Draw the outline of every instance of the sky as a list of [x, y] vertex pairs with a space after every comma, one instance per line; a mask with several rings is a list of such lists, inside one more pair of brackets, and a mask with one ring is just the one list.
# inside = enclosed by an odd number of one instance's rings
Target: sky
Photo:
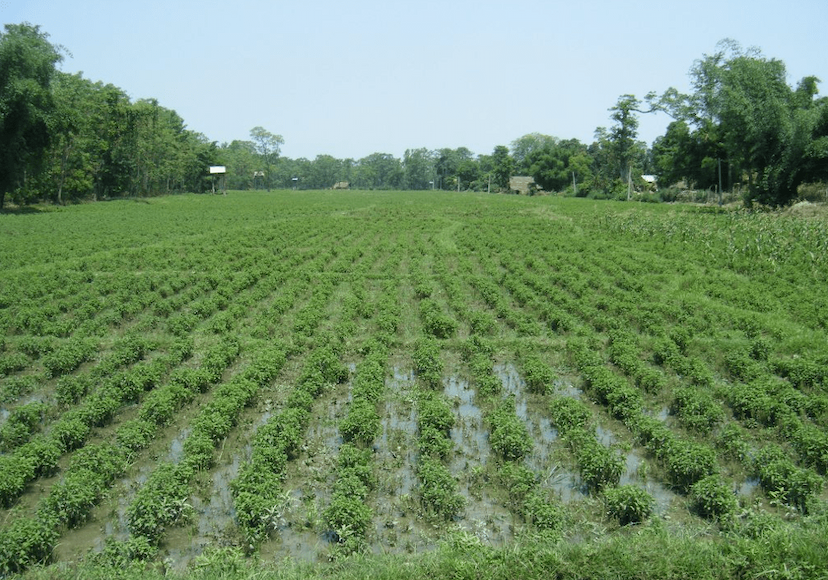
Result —
[[[814, 75], [824, 80], [819, 94], [828, 95], [828, 0], [701, 0], [697, 1], [551, 0], [350, 0], [142, 0], [0, 0], [0, 24], [31, 22], [69, 51], [60, 66], [61, 70], [122, 88], [132, 99], [153, 98], [182, 117], [189, 128], [219, 143], [250, 139], [250, 130], [258, 125], [284, 138], [282, 156], [312, 159], [321, 154], [358, 159], [377, 152], [402, 157], [406, 149], [467, 148], [479, 155], [533, 132], [592, 143], [596, 127], [612, 125], [609, 110], [623, 94], [643, 95], [673, 87], [688, 93], [693, 62], [717, 51], [717, 43], [727, 37], [785, 63], [792, 87], [804, 76]], [[665, 131], [670, 118], [660, 114], [640, 117], [639, 138], [649, 144]]]

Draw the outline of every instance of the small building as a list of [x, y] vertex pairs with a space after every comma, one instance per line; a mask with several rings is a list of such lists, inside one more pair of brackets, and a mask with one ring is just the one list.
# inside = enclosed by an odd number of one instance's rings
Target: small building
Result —
[[349, 189], [349, 182], [347, 181], [343, 181], [335, 183], [332, 189], [337, 190], [345, 190]]
[[640, 176], [650, 190], [658, 191], [657, 182], [657, 176], [644, 174]]
[[511, 193], [522, 195], [535, 195], [540, 189], [531, 176], [511, 176], [509, 182], [509, 189]]

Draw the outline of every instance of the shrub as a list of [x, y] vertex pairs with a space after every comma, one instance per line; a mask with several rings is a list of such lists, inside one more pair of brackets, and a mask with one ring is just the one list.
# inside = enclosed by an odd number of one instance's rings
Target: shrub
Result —
[[418, 409], [418, 427], [422, 432], [426, 427], [430, 427], [441, 433], [447, 434], [453, 425], [455, 420], [454, 415], [448, 403], [443, 396], [431, 394], [427, 392], [422, 395], [419, 402]]
[[80, 375], [70, 375], [64, 376], [57, 380], [55, 387], [55, 394], [58, 403], [64, 406], [69, 406], [78, 402], [89, 390], [90, 382], [87, 377]]
[[823, 480], [819, 475], [808, 469], [799, 468], [794, 465], [781, 448], [775, 445], [768, 445], [759, 452], [754, 459], [754, 468], [762, 486], [769, 495], [802, 511], [806, 513], [809, 499], [819, 494], [823, 485]]
[[362, 445], [370, 445], [380, 432], [381, 428], [380, 419], [374, 404], [365, 400], [360, 399], [356, 399], [351, 402], [347, 416], [340, 424], [339, 430], [344, 440], [348, 442], [353, 442]]
[[573, 429], [582, 429], [586, 427], [589, 422], [591, 415], [588, 409], [579, 401], [573, 398], [567, 397], [557, 397], [550, 402], [549, 408], [552, 422], [563, 436]]
[[679, 490], [686, 493], [693, 484], [705, 477], [714, 473], [717, 465], [715, 452], [709, 447], [692, 441], [673, 439], [662, 452], [661, 457], [666, 464], [669, 479]]
[[418, 439], [418, 448], [421, 455], [444, 459], [450, 454], [453, 448], [452, 442], [441, 432], [430, 426], [421, 428]]
[[452, 318], [443, 313], [439, 305], [429, 297], [420, 301], [420, 312], [423, 322], [425, 331], [436, 338], [443, 339], [450, 338], [456, 330], [457, 324]]
[[510, 397], [503, 402], [488, 418], [491, 428], [489, 441], [493, 450], [506, 460], [513, 461], [520, 459], [532, 449], [532, 439], [524, 423], [515, 416], [515, 404], [514, 399]]
[[608, 516], [618, 520], [620, 525], [624, 526], [629, 524], [640, 523], [646, 520], [652, 513], [654, 505], [654, 499], [649, 493], [642, 489], [632, 485], [626, 485], [608, 489], [604, 493], [604, 501]]
[[702, 433], [709, 433], [718, 422], [724, 419], [724, 412], [720, 405], [716, 403], [708, 392], [695, 388], [679, 388], [675, 392], [671, 410], [679, 418], [682, 423], [692, 430]]
[[624, 460], [610, 449], [602, 445], [588, 432], [579, 437], [570, 439], [570, 444], [575, 454], [581, 476], [588, 488], [593, 491], [599, 491], [605, 488], [617, 485], [624, 467]]
[[423, 506], [441, 519], [450, 520], [457, 516], [464, 506], [464, 498], [457, 493], [457, 483], [447, 468], [437, 460], [429, 457], [421, 457], [418, 466], [418, 476], [420, 480], [420, 495]]
[[546, 363], [536, 354], [529, 354], [523, 358], [521, 366], [523, 377], [530, 392], [541, 394], [546, 394], [553, 386], [555, 375], [550, 366]]
[[691, 488], [690, 496], [694, 510], [702, 517], [720, 521], [728, 521], [734, 516], [738, 503], [733, 491], [718, 474], [714, 474], [697, 481]]
[[532, 492], [527, 497], [523, 506], [523, 510], [524, 518], [535, 526], [539, 530], [543, 532], [558, 532], [562, 529], [564, 521], [564, 511], [561, 505], [554, 501], [550, 501], [543, 497], [542, 493]]

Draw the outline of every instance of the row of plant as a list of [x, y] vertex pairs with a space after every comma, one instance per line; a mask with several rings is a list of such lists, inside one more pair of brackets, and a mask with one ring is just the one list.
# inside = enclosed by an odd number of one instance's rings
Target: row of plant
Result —
[[57, 421], [53, 422], [48, 432], [34, 436], [30, 441], [15, 449], [13, 453], [0, 456], [0, 505], [8, 507], [22, 494], [28, 484], [38, 477], [53, 474], [62, 455], [84, 445], [93, 428], [105, 426], [111, 422], [116, 413], [126, 405], [137, 400], [143, 393], [156, 387], [166, 373], [190, 355], [192, 345], [185, 342], [172, 345], [169, 353], [119, 373], [105, 381], [81, 404], [63, 413]]
[[57, 417], [61, 408], [66, 408], [75, 403], [86, 394], [92, 381], [105, 380], [122, 368], [138, 362], [158, 346], [155, 341], [151, 341], [136, 334], [128, 334], [113, 345], [111, 352], [102, 359], [85, 375], [66, 375], [55, 381], [55, 397], [44, 397], [47, 402], [40, 400], [32, 401], [21, 405], [8, 407], [9, 415], [7, 422], [0, 428], [0, 448], [7, 453], [29, 440], [32, 434], [48, 427], [52, 419]]
[[559, 501], [546, 489], [540, 485], [538, 475], [525, 465], [524, 458], [532, 451], [534, 444], [525, 424], [516, 415], [514, 395], [503, 398], [501, 380], [492, 372], [494, 348], [489, 342], [474, 333], [464, 344], [462, 353], [471, 374], [471, 380], [484, 412], [484, 420], [489, 424], [489, 444], [498, 457], [497, 472], [499, 480], [507, 492], [511, 508], [540, 534], [547, 536], [557, 536], [564, 526], [564, 510]]
[[166, 527], [175, 524], [187, 511], [191, 480], [196, 473], [205, 471], [212, 467], [215, 447], [230, 433], [243, 409], [251, 404], [260, 389], [267, 387], [285, 363], [286, 355], [283, 348], [272, 346], [259, 352], [254, 358], [253, 362], [228, 381], [221, 384], [213, 391], [211, 400], [202, 407], [198, 415], [189, 423], [189, 433], [183, 444], [183, 456], [178, 463], [168, 462], [162, 463], [139, 490], [127, 510], [127, 525], [133, 536], [143, 537], [153, 546], [160, 542]]
[[86, 521], [94, 506], [98, 504], [114, 480], [123, 473], [136, 453], [149, 445], [160, 427], [168, 423], [179, 409], [188, 401], [220, 379], [222, 372], [238, 355], [238, 345], [232, 342], [221, 342], [205, 355], [198, 369], [178, 368], [165, 385], [154, 390], [145, 399], [136, 419], [122, 424], [116, 432], [114, 442], [86, 445], [74, 453], [62, 478], [39, 504], [33, 517], [17, 517], [0, 532], [0, 572], [7, 573], [21, 571], [33, 564], [47, 559], [60, 536], [62, 527], [74, 528]]
[[[658, 363], [668, 365], [671, 370], [686, 378], [692, 386], [680, 388], [674, 392], [671, 408], [682, 423], [689, 428], [701, 432], [708, 432], [725, 417], [722, 409], [713, 399], [710, 388], [714, 380], [709, 368], [696, 357], [685, 354], [682, 349], [675, 346], [674, 336], [656, 342], [655, 359]], [[622, 333], [611, 340], [610, 359], [629, 376], [633, 377], [638, 386], [651, 393], [660, 393], [665, 385], [664, 376], [640, 360], [637, 348], [631, 348], [626, 337]], [[825, 438], [824, 432], [811, 425], [805, 424], [794, 414], [789, 413], [786, 434], [794, 436], [793, 447], [798, 449], [804, 463], [821, 469], [824, 454]], [[776, 477], [803, 490], [806, 496], [819, 490], [814, 478], [790, 463], [783, 468], [779, 465], [776, 471], [789, 475]], [[773, 478], [759, 474], [764, 488], [777, 497], [780, 493], [785, 497], [786, 484], [770, 483]], [[621, 419], [627, 412], [622, 407], [636, 397], [631, 392], [614, 394], [622, 400], [613, 402], [615, 412]], [[732, 353], [725, 359], [729, 370], [744, 373], [746, 365]], [[767, 354], [767, 345], [760, 340], [754, 340], [753, 356]], [[618, 323], [605, 317], [599, 322], [594, 316], [587, 321], [599, 327], [608, 323], [610, 328], [615, 328]], [[724, 494], [725, 485], [719, 480], [706, 482], [709, 491], [711, 486]], [[812, 415], [821, 414], [822, 399], [818, 397], [816, 402], [811, 404]], [[811, 365], [806, 376], [811, 380], [819, 375], [818, 367]], [[678, 334], [683, 339], [677, 343], [686, 349], [687, 335]], [[746, 401], [760, 401], [755, 407], [761, 407], [762, 398], [742, 398]], [[795, 505], [803, 505], [802, 501], [793, 496], [789, 497]], [[786, 386], [776, 381], [777, 390]], [[785, 362], [780, 362], [777, 367], [785, 368]], [[665, 352], [664, 345], [670, 346]]]
[[369, 494], [377, 486], [373, 470], [373, 444], [382, 429], [377, 407], [384, 399], [385, 381], [385, 367], [388, 356], [387, 348], [374, 340], [364, 348], [365, 356], [357, 368], [352, 385], [348, 413], [338, 427], [343, 440], [339, 452], [337, 468], [330, 502], [324, 513], [326, 524], [335, 535], [338, 545], [346, 554], [364, 549], [366, 537], [373, 520], [373, 512], [367, 502]]
[[254, 550], [277, 526], [284, 508], [282, 485], [288, 462], [297, 458], [303, 441], [314, 400], [329, 386], [344, 381], [349, 374], [333, 345], [329, 344], [319, 347], [306, 357], [301, 373], [294, 388], [288, 396], [281, 410], [258, 429], [253, 440], [250, 459], [241, 466], [238, 475], [231, 484], [238, 524], [245, 536], [248, 550]]
[[466, 501], [458, 492], [457, 482], [446, 465], [446, 461], [453, 450], [453, 444], [448, 433], [455, 420], [451, 407], [442, 392], [443, 361], [440, 357], [440, 344], [432, 337], [422, 337], [416, 342], [413, 354], [413, 362], [418, 381], [422, 387], [417, 397], [417, 442], [419, 453], [417, 465], [417, 476], [419, 480], [419, 494], [422, 507], [427, 514], [439, 520], [450, 521], [459, 515]]

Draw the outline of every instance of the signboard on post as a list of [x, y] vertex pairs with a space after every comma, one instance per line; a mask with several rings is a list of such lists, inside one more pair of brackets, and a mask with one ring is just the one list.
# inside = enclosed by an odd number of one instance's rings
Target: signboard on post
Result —
[[212, 193], [216, 193], [216, 185], [215, 176], [218, 175], [219, 177], [219, 185], [220, 189], [225, 196], [226, 194], [226, 166], [210, 166], [209, 169], [212, 179]]

